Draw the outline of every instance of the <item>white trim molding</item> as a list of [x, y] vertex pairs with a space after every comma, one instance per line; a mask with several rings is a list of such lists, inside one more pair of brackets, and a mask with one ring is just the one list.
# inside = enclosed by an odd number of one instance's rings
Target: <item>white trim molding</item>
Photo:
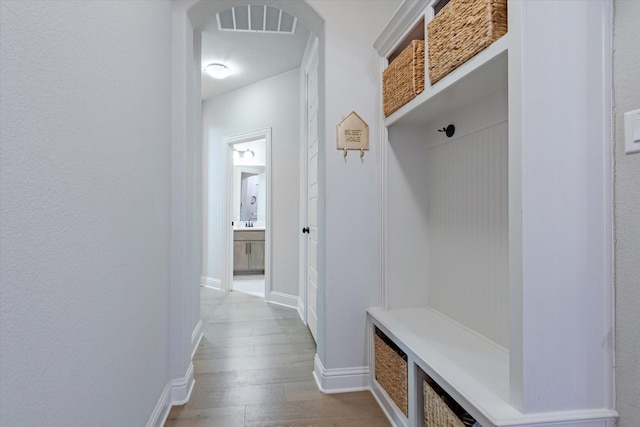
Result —
[[[167, 383], [146, 426], [147, 427], [163, 427], [166, 421], [172, 406], [181, 405], [187, 403], [189, 399], [195, 384], [194, 371], [194, 366], [191, 362], [184, 377], [171, 380]], [[191, 335], [191, 358], [192, 360], [204, 335], [202, 331], [202, 320], [199, 320]], [[203, 281], [206, 278], [202, 277]]]
[[387, 24], [387, 31], [383, 32], [374, 43], [374, 48], [378, 51], [381, 56], [389, 56], [398, 43], [406, 34], [407, 30], [413, 28], [419, 20], [420, 16], [419, 12], [425, 10], [430, 0], [418, 0], [411, 2], [403, 2]]
[[222, 283], [220, 279], [210, 278], [212, 277], [201, 276], [201, 286], [204, 287], [217, 290], [222, 290]]
[[615, 410], [604, 409], [598, 410], [569, 411], [559, 412], [552, 412], [526, 415], [517, 425], [519, 427], [556, 427], [558, 426], [567, 427], [571, 426], [576, 427], [614, 427], [616, 423], [616, 419], [618, 415]]
[[331, 394], [370, 390], [370, 370], [368, 366], [355, 367], [349, 368], [326, 369], [316, 353], [314, 360], [314, 368], [313, 375], [320, 391], [325, 394]]
[[265, 139], [266, 149], [266, 215], [265, 238], [265, 286], [266, 294], [269, 294], [272, 286], [271, 282], [272, 262], [271, 258], [272, 248], [272, 239], [271, 234], [273, 229], [272, 200], [272, 189], [271, 185], [272, 179], [272, 155], [271, 151], [272, 135], [272, 127], [224, 137], [222, 141], [225, 147], [225, 160], [223, 164], [223, 189], [224, 189], [222, 222], [223, 226], [222, 239], [223, 256], [222, 261], [222, 283], [220, 289], [224, 291], [231, 291], [233, 282], [233, 230], [230, 225], [233, 219], [232, 210], [233, 181], [232, 177], [233, 165], [233, 145], [259, 139]]
[[289, 308], [298, 309], [298, 297], [293, 295], [283, 293], [275, 291], [270, 291], [267, 298], [267, 302], [275, 304], [284, 306]]
[[167, 383], [153, 411], [149, 420], [146, 425], [146, 427], [163, 427], [169, 414], [172, 405], [170, 399], [170, 383]]
[[194, 374], [194, 367], [193, 363], [190, 363], [184, 378], [173, 379], [169, 382], [170, 386], [171, 402], [172, 406], [182, 405], [188, 402], [195, 383]]
[[172, 406], [182, 405], [188, 402], [195, 383], [194, 374], [194, 364], [190, 363], [186, 373], [185, 377], [171, 380], [167, 383], [145, 427], [160, 427], [164, 426]]
[[202, 326], [202, 320], [199, 320], [198, 323], [194, 329], [191, 336], [191, 359], [192, 361], [194, 357], [200, 343], [203, 337]]
[[306, 322], [305, 315], [306, 315], [305, 310], [305, 298], [301, 296], [300, 295], [297, 299], [297, 310], [302, 321], [306, 326]]

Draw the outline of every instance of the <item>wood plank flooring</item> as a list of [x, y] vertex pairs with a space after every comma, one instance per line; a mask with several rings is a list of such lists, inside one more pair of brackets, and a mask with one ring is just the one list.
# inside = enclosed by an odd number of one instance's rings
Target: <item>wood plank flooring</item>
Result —
[[190, 400], [186, 405], [172, 408], [165, 427], [274, 427], [305, 426], [386, 427], [390, 424], [370, 393], [362, 392], [327, 395], [320, 393], [312, 376], [315, 344], [308, 330], [301, 322], [297, 311], [265, 303], [262, 299], [237, 292], [225, 293], [201, 287], [201, 312], [204, 336], [194, 358], [195, 376], [196, 383]]

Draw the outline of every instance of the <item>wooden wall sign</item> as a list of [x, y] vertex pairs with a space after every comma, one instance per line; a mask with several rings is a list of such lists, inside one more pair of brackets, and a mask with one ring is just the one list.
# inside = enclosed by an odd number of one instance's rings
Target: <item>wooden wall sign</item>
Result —
[[337, 126], [337, 150], [344, 150], [344, 157], [347, 157], [347, 150], [360, 150], [360, 157], [364, 157], [364, 150], [369, 150], [369, 130], [368, 126], [360, 116], [354, 112], [350, 112]]

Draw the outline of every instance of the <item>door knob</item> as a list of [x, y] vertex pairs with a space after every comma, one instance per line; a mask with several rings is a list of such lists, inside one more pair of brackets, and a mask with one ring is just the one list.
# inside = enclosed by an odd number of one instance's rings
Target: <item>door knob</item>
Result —
[[303, 227], [302, 230], [303, 233], [310, 233], [309, 227]]

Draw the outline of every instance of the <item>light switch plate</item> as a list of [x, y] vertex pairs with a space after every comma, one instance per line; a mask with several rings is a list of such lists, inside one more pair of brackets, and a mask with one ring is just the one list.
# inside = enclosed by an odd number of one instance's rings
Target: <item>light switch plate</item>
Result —
[[624, 113], [625, 133], [625, 150], [626, 154], [636, 153], [640, 153], [640, 109], [632, 111]]

